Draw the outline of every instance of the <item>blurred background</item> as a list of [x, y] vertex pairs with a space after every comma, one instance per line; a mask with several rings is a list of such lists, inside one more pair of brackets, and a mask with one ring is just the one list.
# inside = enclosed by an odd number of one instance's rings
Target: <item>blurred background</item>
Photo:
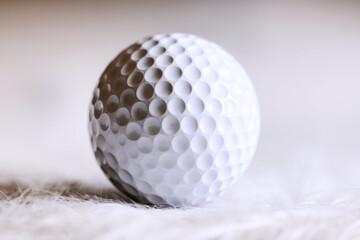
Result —
[[108, 184], [93, 156], [87, 130], [88, 108], [93, 89], [106, 66], [123, 48], [142, 37], [159, 32], [185, 32], [198, 35], [220, 44], [237, 58], [249, 74], [256, 88], [262, 112], [262, 131], [255, 159], [243, 179], [255, 183], [260, 182], [274, 188], [308, 192], [327, 189], [359, 187], [360, 147], [360, 2], [356, 1], [144, 1], [0, 1], [0, 178], [45, 178], [51, 176], [61, 176], [86, 183]]

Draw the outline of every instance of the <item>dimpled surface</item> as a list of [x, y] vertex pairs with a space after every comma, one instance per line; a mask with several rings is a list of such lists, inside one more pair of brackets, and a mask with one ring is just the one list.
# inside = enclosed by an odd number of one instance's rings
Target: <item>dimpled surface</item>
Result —
[[89, 128], [92, 146], [99, 164], [110, 179], [120, 190], [135, 201], [148, 204], [179, 206], [194, 206], [208, 202], [220, 195], [238, 179], [253, 157], [258, 140], [260, 121], [258, 104], [253, 87], [245, 72], [235, 59], [218, 45], [193, 35], [178, 33], [158, 34], [139, 41], [125, 49], [111, 62], [102, 75], [93, 95], [89, 117]]

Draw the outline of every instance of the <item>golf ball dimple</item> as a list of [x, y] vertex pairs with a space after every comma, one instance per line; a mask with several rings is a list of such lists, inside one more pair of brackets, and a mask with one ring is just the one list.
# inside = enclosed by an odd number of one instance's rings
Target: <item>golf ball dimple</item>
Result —
[[235, 59], [223, 49], [214, 43], [193, 35], [180, 33], [155, 35], [136, 42], [121, 52], [108, 66], [102, 75], [93, 95], [90, 107], [89, 120], [89, 129], [93, 150], [102, 169], [115, 186], [132, 200], [146, 204], [178, 206], [194, 206], [206, 203], [220, 195], [236, 181], [252, 159], [258, 140], [260, 124], [260, 117], [257, 99], [252, 84], [243, 69]]

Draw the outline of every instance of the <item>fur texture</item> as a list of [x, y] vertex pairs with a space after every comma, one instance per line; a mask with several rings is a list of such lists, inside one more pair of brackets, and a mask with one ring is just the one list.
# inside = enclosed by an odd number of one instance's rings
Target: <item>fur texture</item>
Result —
[[118, 192], [110, 186], [102, 187], [92, 187], [76, 181], [28, 181], [13, 180], [2, 182], [0, 186], [0, 239], [285, 239], [360, 239], [360, 200], [360, 189], [351, 189], [313, 193], [295, 200], [287, 193], [268, 189], [266, 185], [257, 185], [243, 180], [235, 187], [241, 191], [230, 193], [213, 203], [204, 207], [188, 209], [157, 209], [123, 202]]

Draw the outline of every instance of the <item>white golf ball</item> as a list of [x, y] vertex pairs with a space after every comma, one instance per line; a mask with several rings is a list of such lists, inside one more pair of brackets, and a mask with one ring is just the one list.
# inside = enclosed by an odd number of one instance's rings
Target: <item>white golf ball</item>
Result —
[[236, 181], [252, 159], [258, 142], [260, 119], [258, 103], [252, 84], [244, 70], [234, 58], [222, 48], [216, 44], [194, 35], [179, 33], [155, 35], [136, 42], [121, 52], [108, 66], [102, 75], [93, 95], [89, 117], [89, 128], [93, 150], [102, 169], [115, 186], [128, 197], [137, 202], [148, 204], [178, 206], [196, 206], [210, 201], [220, 195]]

